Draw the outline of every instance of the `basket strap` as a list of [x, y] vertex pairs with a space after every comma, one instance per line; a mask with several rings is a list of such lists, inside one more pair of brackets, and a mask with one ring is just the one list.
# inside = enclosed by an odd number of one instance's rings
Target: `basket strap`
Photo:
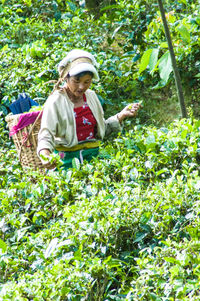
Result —
[[41, 116], [43, 111], [40, 111], [40, 112], [37, 117], [29, 131], [26, 137], [22, 143], [19, 149], [19, 159], [21, 162], [21, 154], [22, 148], [29, 138], [37, 122]]

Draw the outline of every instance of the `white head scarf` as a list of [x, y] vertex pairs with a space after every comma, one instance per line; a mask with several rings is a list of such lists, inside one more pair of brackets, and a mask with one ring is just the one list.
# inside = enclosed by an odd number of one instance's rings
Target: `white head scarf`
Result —
[[93, 73], [94, 77], [94, 78], [97, 82], [99, 80], [99, 76], [96, 67], [98, 67], [98, 65], [93, 55], [86, 51], [78, 49], [73, 49], [75, 50], [70, 51], [64, 59], [60, 62], [58, 66], [58, 70], [60, 77], [64, 79], [67, 75], [74, 76], [80, 73], [85, 71], [89, 71]]

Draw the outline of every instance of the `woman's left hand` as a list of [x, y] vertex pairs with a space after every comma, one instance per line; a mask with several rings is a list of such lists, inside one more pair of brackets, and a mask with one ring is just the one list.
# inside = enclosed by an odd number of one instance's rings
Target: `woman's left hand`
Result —
[[132, 103], [134, 104], [130, 104], [125, 107], [121, 112], [117, 114], [118, 119], [121, 123], [125, 118], [127, 118], [135, 117], [137, 115], [137, 111], [141, 108], [141, 104], [139, 103]]

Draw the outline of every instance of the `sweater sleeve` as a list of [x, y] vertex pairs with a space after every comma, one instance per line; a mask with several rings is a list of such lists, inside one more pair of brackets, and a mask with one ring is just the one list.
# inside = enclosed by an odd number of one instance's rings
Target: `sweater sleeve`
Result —
[[58, 123], [58, 119], [57, 108], [55, 104], [55, 99], [54, 99], [50, 96], [47, 101], [44, 107], [40, 130], [38, 136], [38, 142], [37, 153], [39, 156], [39, 152], [43, 149], [47, 149], [51, 152], [54, 150], [55, 146], [55, 142], [54, 138], [56, 135], [56, 131]]
[[106, 128], [105, 135], [106, 136], [107, 136], [113, 132], [120, 132], [122, 129], [121, 125], [117, 117], [117, 113], [116, 115], [110, 117], [106, 120], [105, 121]]

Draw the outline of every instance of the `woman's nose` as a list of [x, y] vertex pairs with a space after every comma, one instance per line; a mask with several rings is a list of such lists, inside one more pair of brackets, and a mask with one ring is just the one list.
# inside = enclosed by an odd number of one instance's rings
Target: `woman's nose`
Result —
[[84, 90], [84, 84], [80, 83], [79, 84], [79, 90]]
[[85, 86], [81, 83], [80, 82], [78, 86], [79, 90], [82, 90], [84, 87]]

